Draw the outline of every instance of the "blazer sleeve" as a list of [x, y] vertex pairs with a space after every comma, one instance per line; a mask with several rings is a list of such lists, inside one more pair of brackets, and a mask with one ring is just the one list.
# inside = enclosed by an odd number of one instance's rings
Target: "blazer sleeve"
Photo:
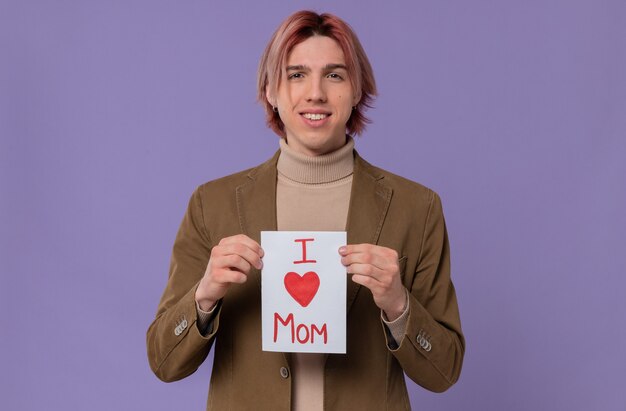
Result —
[[462, 333], [456, 296], [450, 275], [450, 254], [447, 233], [440, 199], [436, 193], [432, 192], [429, 208], [421, 240], [422, 244], [415, 274], [412, 283], [407, 285], [409, 292], [409, 313], [405, 334], [399, 346], [395, 344], [390, 335], [386, 334], [388, 345], [406, 374], [416, 383], [434, 392], [444, 392], [459, 379], [465, 350], [465, 341]]
[[204, 223], [200, 193], [198, 188], [192, 196], [175, 240], [170, 264], [168, 281], [158, 307], [156, 317], [147, 330], [147, 351], [150, 367], [159, 379], [168, 382], [179, 380], [193, 373], [200, 366], [207, 356], [213, 343], [219, 324], [219, 311], [214, 315], [211, 331], [203, 336], [197, 325], [198, 318], [195, 300], [195, 291], [206, 269], [212, 247], [211, 239]]

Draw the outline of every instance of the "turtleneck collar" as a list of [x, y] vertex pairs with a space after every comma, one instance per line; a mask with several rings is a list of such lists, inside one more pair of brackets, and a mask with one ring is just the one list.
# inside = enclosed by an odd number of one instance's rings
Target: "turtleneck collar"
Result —
[[289, 147], [284, 138], [280, 138], [280, 148], [281, 152], [277, 164], [277, 169], [280, 174], [290, 180], [303, 184], [322, 184], [329, 183], [340, 180], [349, 176], [353, 173], [354, 161], [353, 155], [354, 141], [351, 136], [347, 136], [346, 144], [337, 150], [333, 152], [319, 156], [311, 157], [297, 152]]

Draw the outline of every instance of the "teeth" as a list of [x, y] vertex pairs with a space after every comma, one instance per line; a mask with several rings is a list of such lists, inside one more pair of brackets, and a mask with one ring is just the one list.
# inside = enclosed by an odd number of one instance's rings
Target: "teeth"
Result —
[[303, 116], [308, 119], [311, 120], [318, 121], [316, 120], [321, 120], [327, 117], [329, 115], [325, 114], [318, 114], [308, 113], [304, 113]]

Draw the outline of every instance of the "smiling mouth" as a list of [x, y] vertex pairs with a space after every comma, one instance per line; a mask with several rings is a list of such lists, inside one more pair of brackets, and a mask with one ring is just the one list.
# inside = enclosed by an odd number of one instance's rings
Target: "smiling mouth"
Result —
[[302, 116], [307, 119], [313, 121], [319, 121], [324, 119], [328, 117], [329, 115], [330, 114], [312, 113], [303, 113]]

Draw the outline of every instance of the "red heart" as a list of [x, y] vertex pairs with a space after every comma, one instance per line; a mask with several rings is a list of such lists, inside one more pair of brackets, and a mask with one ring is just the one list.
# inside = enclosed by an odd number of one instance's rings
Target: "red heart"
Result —
[[307, 307], [317, 293], [320, 283], [319, 276], [314, 272], [310, 271], [301, 276], [294, 272], [288, 272], [284, 278], [284, 285], [289, 294], [303, 307]]

